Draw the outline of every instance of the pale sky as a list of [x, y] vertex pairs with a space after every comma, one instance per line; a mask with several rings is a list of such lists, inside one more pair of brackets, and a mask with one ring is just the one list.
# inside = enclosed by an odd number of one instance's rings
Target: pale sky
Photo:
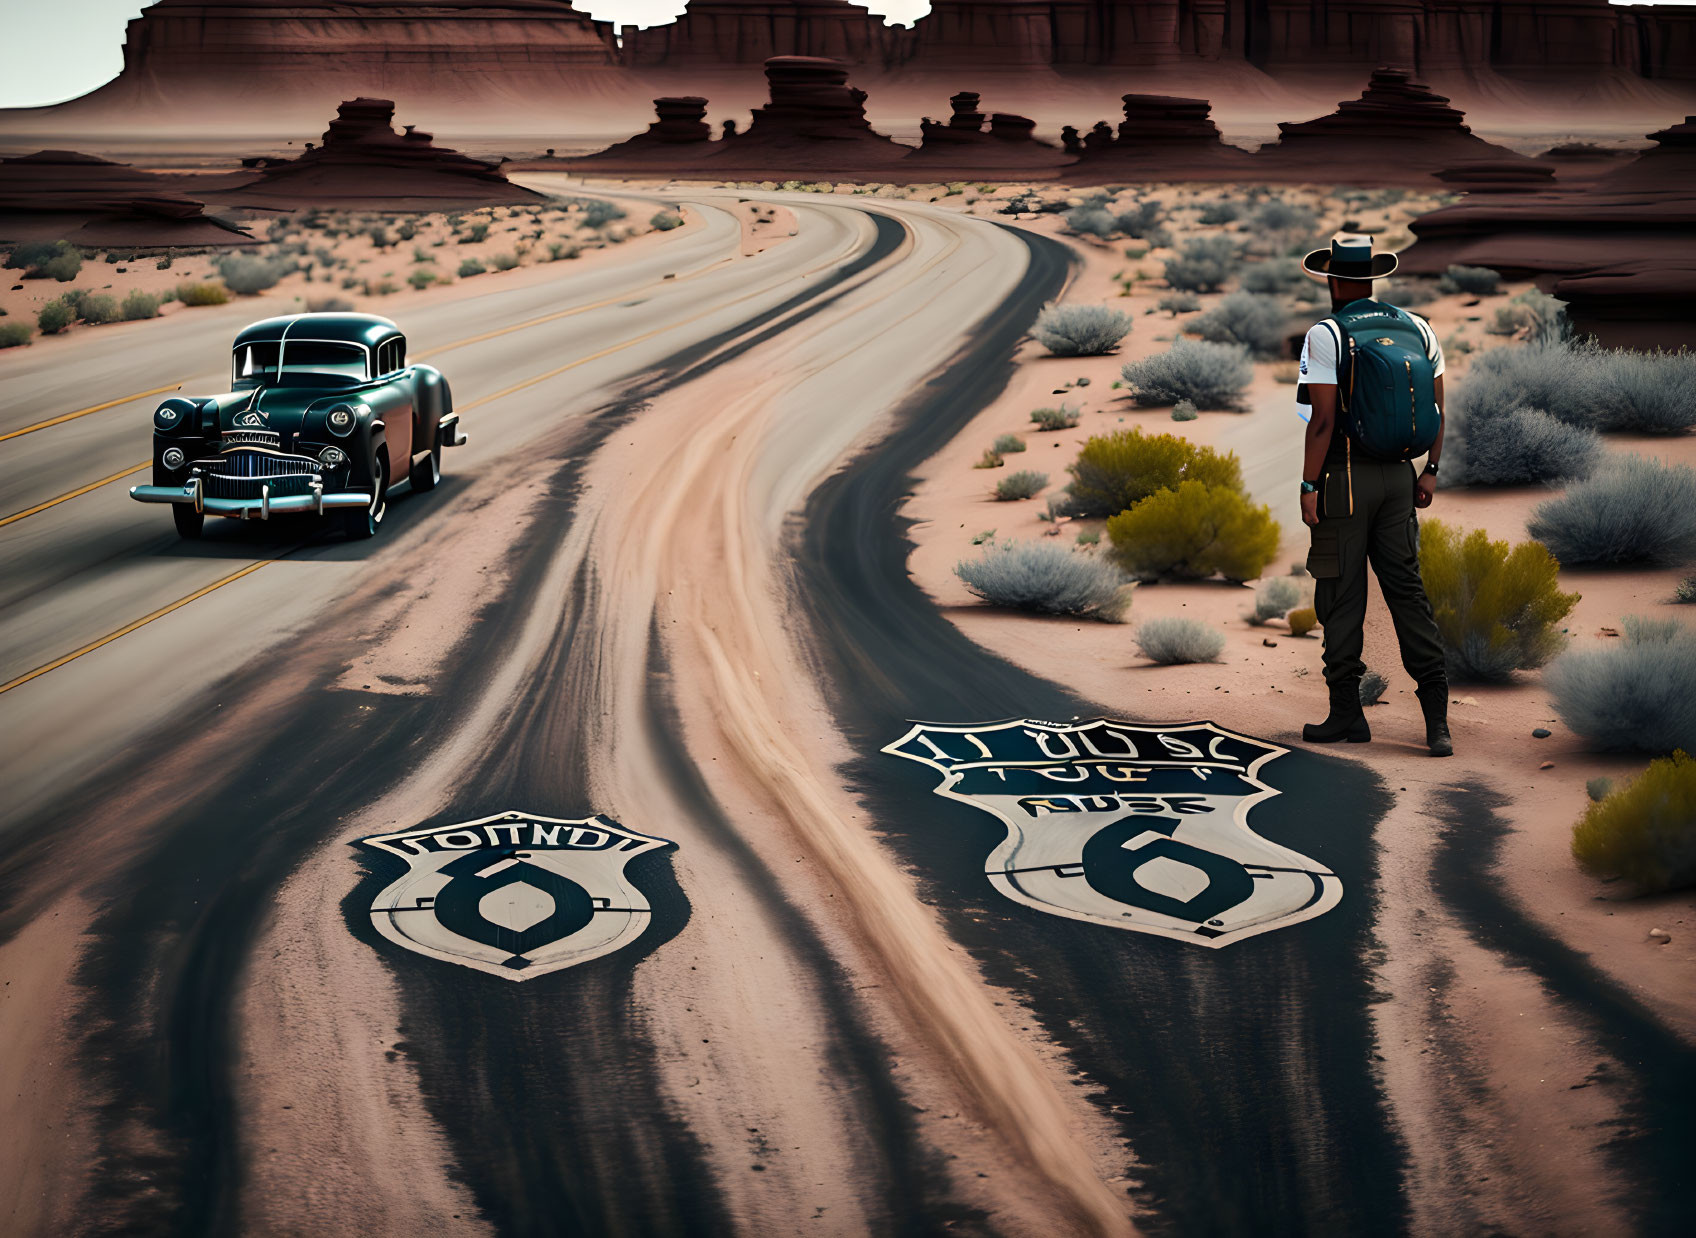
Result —
[[[0, 81], [0, 107], [37, 106], [76, 97], [108, 81], [119, 72], [125, 23], [145, 6], [136, 0], [0, 0], [0, 43], [10, 51]], [[684, 8], [684, 0], [579, 0], [577, 7], [616, 25], [648, 26], [667, 22]], [[929, 0], [857, 0], [873, 11], [901, 24], [910, 24], [929, 9]], [[1637, 0], [1642, 3], [1669, 3], [1675, 0]]]

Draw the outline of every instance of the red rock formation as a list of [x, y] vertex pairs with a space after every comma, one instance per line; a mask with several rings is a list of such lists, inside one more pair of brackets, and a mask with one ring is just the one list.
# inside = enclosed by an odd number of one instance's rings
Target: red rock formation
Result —
[[980, 94], [962, 91], [951, 98], [952, 113], [946, 124], [926, 120], [920, 125], [924, 143], [909, 159], [915, 166], [924, 165], [931, 174], [946, 177], [954, 170], [968, 174], [992, 169], [1003, 175], [1020, 172], [1041, 174], [1071, 162], [1067, 154], [1035, 139], [1035, 121], [1012, 113], [994, 113], [985, 130], [985, 115], [979, 109]]
[[873, 130], [865, 115], [865, 92], [847, 85], [848, 67], [839, 61], [816, 57], [780, 56], [765, 61], [770, 102], [754, 110], [750, 128], [727, 143], [720, 157], [739, 166], [783, 167], [785, 158], [797, 159], [796, 168], [850, 170], [893, 163], [912, 151]]
[[1242, 149], [1225, 143], [1211, 118], [1208, 100], [1145, 94], [1122, 95], [1124, 119], [1115, 130], [1099, 123], [1082, 142], [1083, 157], [1072, 172], [1072, 179], [1116, 176], [1137, 178], [1249, 174], [1254, 165], [1253, 157]]
[[1267, 169], [1321, 179], [1346, 169], [1350, 175], [1425, 183], [1429, 174], [1459, 162], [1485, 159], [1507, 162], [1525, 161], [1525, 157], [1479, 138], [1465, 125], [1463, 112], [1449, 106], [1449, 100], [1414, 80], [1408, 69], [1382, 67], [1372, 72], [1367, 88], [1358, 99], [1342, 101], [1335, 112], [1309, 121], [1279, 123], [1280, 139], [1262, 146], [1260, 153]]
[[830, 57], [855, 65], [881, 65], [894, 58], [901, 34], [863, 7], [845, 0], [691, 0], [682, 15], [673, 23], [642, 29], [627, 25], [621, 33], [623, 62], [634, 67], [696, 68], [714, 69], [725, 65], [758, 64], [780, 54]]
[[[1634, 325], [1650, 319], [1674, 325], [1654, 341], [1696, 343], [1690, 327], [1696, 308], [1696, 116], [1649, 136], [1657, 143], [1631, 162], [1581, 187], [1535, 193], [1470, 195], [1459, 202], [1419, 217], [1409, 225], [1417, 241], [1400, 254], [1402, 268], [1414, 274], [1435, 274], [1453, 263], [1484, 266], [1512, 275], [1533, 277], [1565, 300], [1569, 295], [1583, 303], [1579, 318], [1585, 330], [1641, 347]], [[1644, 306], [1630, 303], [1634, 290], [1646, 299]], [[1606, 331], [1597, 325], [1609, 321], [1625, 325]]]
[[[689, 164], [712, 152], [712, 128], [705, 120], [708, 99], [698, 96], [673, 96], [654, 99], [658, 118], [646, 131], [597, 153], [568, 161], [574, 164], [604, 165], [623, 171], [645, 170], [668, 171], [676, 166]], [[551, 165], [539, 162], [533, 166], [542, 167]]]
[[296, 159], [268, 166], [247, 184], [225, 191], [221, 196], [236, 201], [288, 205], [321, 204], [383, 206], [416, 209], [535, 200], [543, 196], [512, 184], [497, 167], [435, 144], [431, 135], [409, 125], [401, 135], [392, 128], [395, 105], [390, 100], [359, 98], [342, 103], [324, 135], [322, 145], [308, 150]]
[[227, 222], [205, 215], [203, 203], [178, 193], [161, 176], [72, 151], [46, 150], [25, 156], [0, 160], [0, 242], [33, 239], [67, 239], [76, 243], [140, 247], [223, 245], [253, 243], [250, 235]]

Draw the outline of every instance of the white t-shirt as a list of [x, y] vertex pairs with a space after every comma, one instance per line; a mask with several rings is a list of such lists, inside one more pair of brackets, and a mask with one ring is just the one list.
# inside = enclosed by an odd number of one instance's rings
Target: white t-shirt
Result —
[[[1300, 359], [1298, 377], [1298, 383], [1337, 384], [1339, 329], [1328, 321], [1321, 321], [1310, 328], [1305, 337]], [[1416, 313], [1409, 317], [1418, 328], [1425, 343], [1426, 356], [1433, 362], [1434, 378], [1444, 375], [1444, 360], [1441, 346], [1428, 322]], [[1310, 420], [1311, 406], [1298, 400], [1297, 411], [1303, 421]]]

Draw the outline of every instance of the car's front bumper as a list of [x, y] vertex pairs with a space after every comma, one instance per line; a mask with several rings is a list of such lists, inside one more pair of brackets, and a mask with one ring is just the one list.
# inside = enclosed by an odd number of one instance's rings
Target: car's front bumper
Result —
[[130, 488], [130, 496], [137, 501], [148, 503], [187, 504], [202, 512], [244, 519], [268, 519], [272, 514], [301, 513], [321, 514], [328, 509], [347, 508], [369, 508], [372, 496], [365, 492], [338, 492], [324, 493], [315, 487], [309, 494], [271, 497], [268, 487], [262, 487], [258, 498], [236, 499], [205, 496], [199, 478], [193, 478], [181, 487], [171, 486], [139, 485]]

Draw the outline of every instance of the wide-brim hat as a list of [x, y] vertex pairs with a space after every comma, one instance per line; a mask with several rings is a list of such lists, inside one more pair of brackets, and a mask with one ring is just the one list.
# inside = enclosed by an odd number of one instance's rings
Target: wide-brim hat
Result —
[[1374, 280], [1388, 277], [1397, 269], [1398, 259], [1394, 253], [1372, 253], [1372, 237], [1334, 237], [1328, 248], [1312, 251], [1303, 258], [1301, 264], [1303, 271], [1315, 279], [1324, 280], [1333, 276], [1342, 279]]

